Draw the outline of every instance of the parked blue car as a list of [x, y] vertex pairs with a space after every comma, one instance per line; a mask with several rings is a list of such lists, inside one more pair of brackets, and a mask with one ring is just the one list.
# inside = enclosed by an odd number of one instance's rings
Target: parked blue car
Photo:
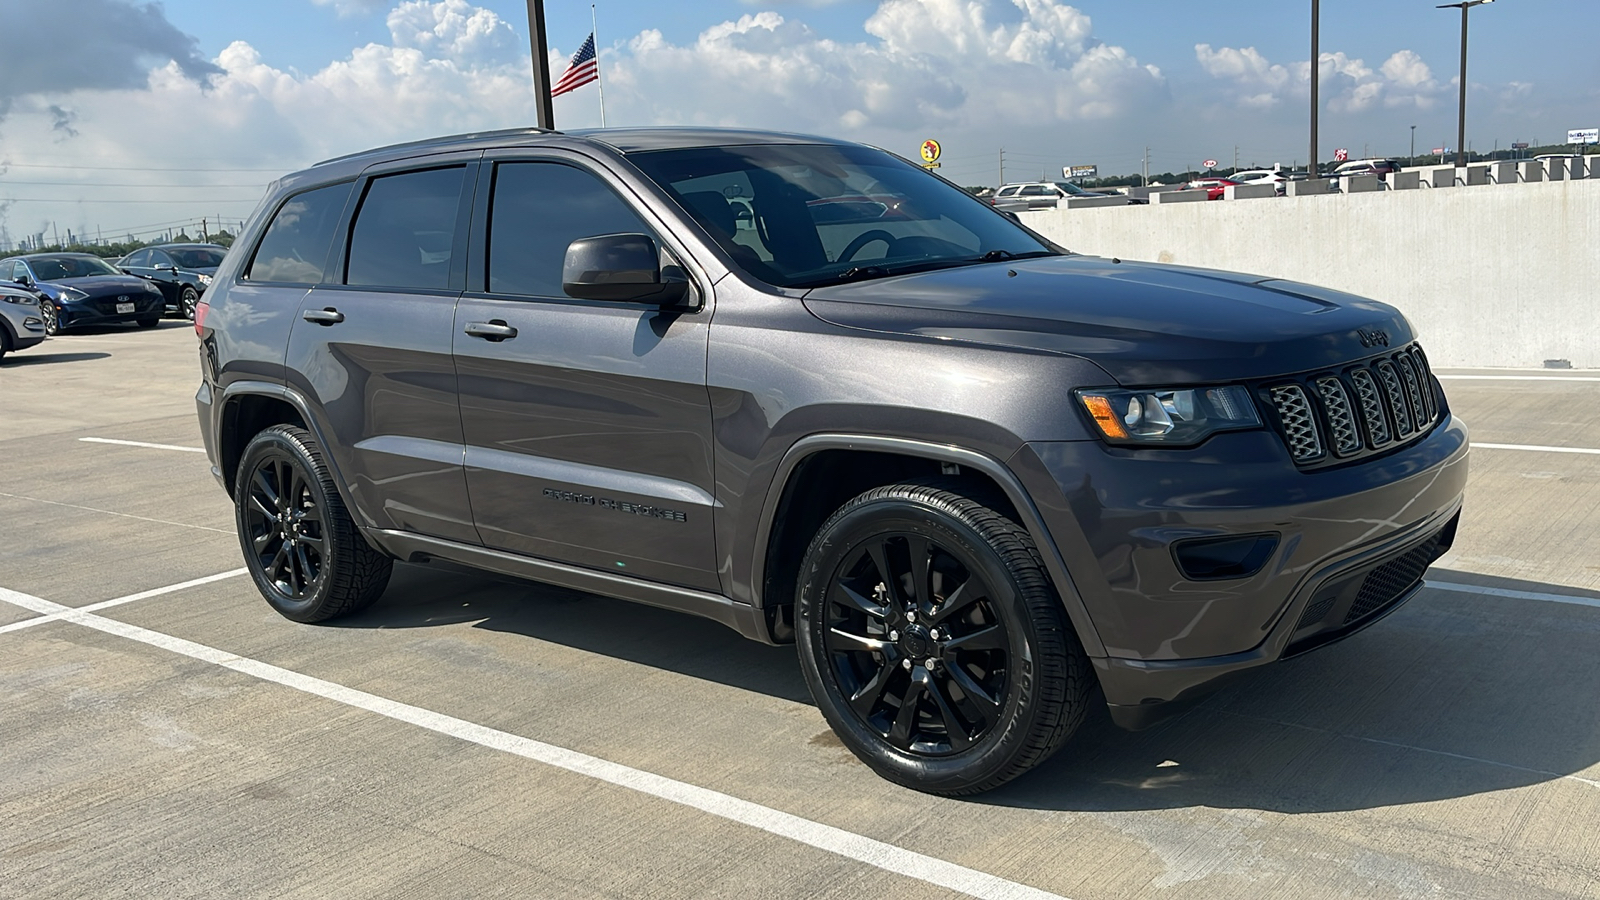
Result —
[[149, 328], [159, 324], [165, 306], [163, 292], [155, 283], [122, 272], [97, 256], [81, 253], [44, 253], [27, 255], [0, 260], [0, 278], [33, 292], [40, 300], [40, 312], [47, 334], [55, 335], [70, 327], [136, 322], [140, 327]]

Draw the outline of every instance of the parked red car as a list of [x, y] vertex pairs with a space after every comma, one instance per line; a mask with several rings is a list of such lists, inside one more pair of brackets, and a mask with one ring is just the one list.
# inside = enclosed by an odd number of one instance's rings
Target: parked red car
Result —
[[1185, 190], [1195, 190], [1204, 189], [1208, 191], [1208, 200], [1218, 200], [1224, 197], [1226, 188], [1241, 183], [1225, 178], [1205, 178], [1192, 181], [1185, 186]]

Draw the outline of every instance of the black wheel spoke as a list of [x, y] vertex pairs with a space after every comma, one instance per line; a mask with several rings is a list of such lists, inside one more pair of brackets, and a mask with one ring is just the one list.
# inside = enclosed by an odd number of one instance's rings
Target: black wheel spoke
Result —
[[918, 704], [926, 686], [924, 673], [920, 678], [914, 675], [902, 700], [901, 705], [894, 718], [889, 732], [886, 736], [890, 743], [903, 749], [909, 749], [916, 722]]
[[874, 672], [874, 675], [850, 696], [849, 701], [852, 706], [863, 719], [870, 719], [879, 709], [890, 681], [895, 671], [893, 664], [887, 661]]
[[1006, 633], [1000, 625], [991, 625], [979, 629], [971, 633], [944, 642], [947, 653], [975, 652], [1006, 649]]
[[[262, 498], [256, 491], [252, 491], [248, 501], [254, 512], [271, 520], [275, 518], [276, 512], [268, 507], [267, 503], [264, 503]], [[271, 502], [275, 503], [276, 501], [270, 498]], [[258, 479], [261, 473], [257, 472]]]
[[959, 717], [938, 683], [937, 679], [930, 678], [924, 691], [932, 701], [945, 727], [946, 734], [950, 742], [952, 750], [959, 751], [969, 746], [971, 742], [965, 723]]
[[841, 580], [834, 583], [833, 600], [875, 619], [881, 620], [885, 618], [887, 610], [862, 594]]
[[947, 666], [944, 671], [948, 678], [958, 686], [963, 694], [970, 700], [975, 709], [981, 715], [984, 725], [993, 722], [1001, 711], [1001, 703], [999, 699], [992, 696], [971, 677], [969, 673], [959, 666]]
[[932, 544], [927, 539], [920, 537], [910, 537], [908, 541], [911, 581], [911, 586], [907, 602], [916, 604], [919, 609], [926, 610], [931, 608], [934, 596], [930, 574], [933, 549]]
[[844, 652], [861, 651], [885, 654], [891, 653], [894, 645], [886, 640], [869, 636], [853, 634], [837, 627], [830, 629], [827, 642], [830, 648], [836, 652]]
[[276, 582], [287, 583], [288, 579], [283, 570], [289, 559], [288, 544], [287, 541], [280, 543], [272, 559], [264, 568], [269, 577]]
[[887, 541], [883, 539], [877, 539], [867, 546], [867, 551], [878, 573], [880, 579], [887, 588], [891, 600], [898, 603], [904, 601], [903, 593], [899, 582], [889, 564], [888, 555]]
[[295, 543], [294, 552], [301, 575], [301, 593], [308, 591], [315, 578], [315, 572], [307, 554], [306, 548], [303, 544]]
[[931, 619], [932, 624], [943, 623], [977, 602], [988, 598], [985, 586], [976, 576], [970, 576], [945, 598], [938, 611]]
[[[257, 492], [269, 502], [274, 509], [270, 510], [262, 510], [270, 517], [275, 516], [281, 505], [280, 497], [274, 486], [269, 482], [266, 468], [259, 468], [254, 474], [253, 480]], [[259, 503], [259, 499], [253, 496], [252, 499]], [[273, 473], [276, 477], [276, 467], [274, 466]]]
[[270, 528], [259, 535], [252, 538], [252, 543], [257, 555], [261, 554], [276, 536]]

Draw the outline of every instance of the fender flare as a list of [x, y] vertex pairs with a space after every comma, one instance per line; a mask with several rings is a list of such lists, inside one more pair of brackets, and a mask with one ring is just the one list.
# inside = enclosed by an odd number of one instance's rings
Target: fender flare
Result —
[[[234, 381], [222, 389], [218, 398], [218, 424], [229, 402], [245, 396], [263, 396], [281, 400], [295, 408], [301, 419], [316, 441], [326, 450], [329, 446], [316, 419], [311, 413], [310, 406], [298, 392], [281, 383], [250, 380]], [[346, 489], [346, 482], [333, 453], [323, 452], [324, 462], [333, 473], [335, 485], [347, 510], [357, 511]], [[217, 451], [220, 463], [222, 453], [219, 436]], [[368, 527], [358, 522], [358, 526], [365, 532], [371, 531]], [[225, 484], [231, 496], [232, 488], [231, 480]]]
[[1069, 571], [1039, 512], [1020, 481], [1002, 462], [987, 454], [954, 445], [880, 436], [825, 433], [810, 435], [795, 442], [783, 456], [766, 493], [757, 527], [752, 570], [752, 580], [758, 607], [763, 607], [768, 549], [779, 504], [795, 470], [806, 458], [824, 450], [858, 450], [930, 459], [969, 467], [988, 476], [1001, 488], [1023, 519], [1021, 523], [1033, 539], [1070, 620], [1087, 655], [1092, 658], [1103, 658], [1107, 654]]

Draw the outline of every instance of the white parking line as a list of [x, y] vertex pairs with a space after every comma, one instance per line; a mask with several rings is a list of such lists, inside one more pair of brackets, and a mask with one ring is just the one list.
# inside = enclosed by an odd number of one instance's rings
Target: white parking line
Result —
[[1456, 592], [1517, 599], [1531, 600], [1600, 608], [1600, 599], [1572, 595], [1514, 590], [1451, 582], [1435, 581], [1430, 579], [1425, 582], [1427, 587]]
[[1499, 381], [1540, 381], [1563, 382], [1600, 382], [1600, 377], [1580, 376], [1505, 375], [1435, 375], [1439, 380], [1476, 380]]
[[1600, 455], [1600, 449], [1578, 448], [1532, 445], [1521, 445], [1473, 442], [1469, 445], [1475, 449], [1482, 449], [1557, 453], [1592, 455]]
[[[145, 591], [72, 609], [76, 613], [90, 613], [113, 607], [228, 579], [247, 574], [247, 569], [242, 568], [181, 583]], [[35, 618], [0, 626], [0, 635], [51, 622], [64, 620], [61, 612], [46, 612]], [[0, 589], [0, 598], [36, 611], [42, 611], [38, 606], [25, 606], [29, 602], [56, 605], [27, 595]]]
[[1066, 900], [1058, 895], [715, 791], [367, 693], [187, 640], [107, 618], [0, 587], [0, 600], [98, 631], [132, 640], [372, 713], [699, 810], [887, 871], [986, 900]]
[[0, 492], [0, 497], [23, 500], [115, 516], [153, 523], [196, 529], [231, 535], [235, 534], [234, 529], [223, 529], [140, 516], [97, 508], [55, 501], [23, 495]]
[[193, 447], [125, 440], [112, 439], [93, 437], [85, 437], [77, 439], [81, 442], [95, 443], [185, 452], [198, 453], [206, 453], [205, 449], [201, 447]]

